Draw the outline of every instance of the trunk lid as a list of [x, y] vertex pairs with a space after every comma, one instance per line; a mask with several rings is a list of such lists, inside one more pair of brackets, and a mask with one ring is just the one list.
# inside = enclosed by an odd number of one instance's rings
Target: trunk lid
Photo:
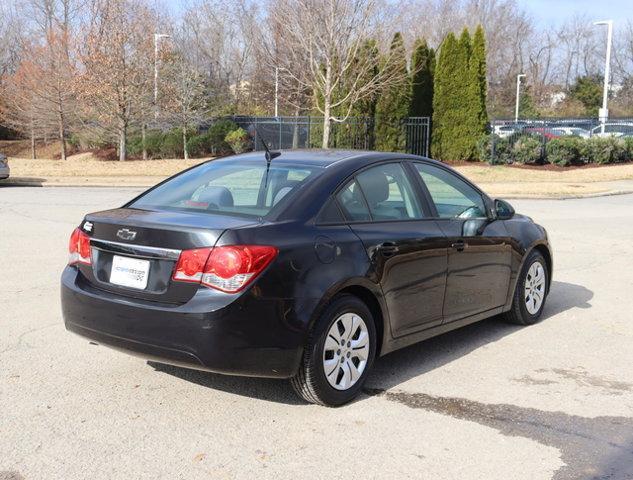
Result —
[[[179, 255], [182, 250], [205, 247], [213, 247], [224, 231], [257, 224], [259, 220], [206, 213], [147, 210], [120, 208], [87, 215], [81, 226], [91, 237], [92, 265], [80, 265], [80, 269], [86, 282], [93, 287], [126, 296], [164, 303], [181, 304], [187, 302], [199, 288], [199, 284], [173, 281], [171, 277]], [[121, 275], [113, 276], [113, 271], [122, 269], [138, 269], [140, 283], [134, 280], [121, 282]]]

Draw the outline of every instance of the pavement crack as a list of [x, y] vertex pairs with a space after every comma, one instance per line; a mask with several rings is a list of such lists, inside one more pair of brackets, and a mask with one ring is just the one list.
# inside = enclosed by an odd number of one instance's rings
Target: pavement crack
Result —
[[0, 351], [0, 355], [12, 351], [16, 350], [23, 342], [24, 338], [28, 335], [59, 325], [59, 321], [30, 329], [24, 332], [19, 335], [16, 342], [9, 345]]

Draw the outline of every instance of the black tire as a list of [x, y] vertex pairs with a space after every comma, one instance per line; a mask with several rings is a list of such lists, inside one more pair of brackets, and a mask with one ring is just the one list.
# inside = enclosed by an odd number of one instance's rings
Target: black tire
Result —
[[[537, 322], [541, 316], [547, 299], [549, 283], [549, 273], [546, 262], [542, 254], [536, 250], [532, 250], [526, 259], [517, 282], [513, 298], [511, 309], [503, 314], [504, 320], [510, 323], [521, 325], [531, 325]], [[544, 297], [539, 309], [533, 314], [528, 311], [526, 306], [524, 297], [525, 293], [525, 285], [530, 268], [535, 262], [539, 262], [544, 270], [545, 278]]]
[[[372, 366], [376, 350], [376, 331], [373, 315], [365, 304], [356, 296], [346, 294], [335, 297], [320, 316], [310, 334], [298, 372], [290, 381], [291, 385], [298, 396], [308, 402], [332, 407], [342, 405], [354, 399], [360, 392]], [[348, 390], [338, 390], [332, 387], [326, 377], [323, 365], [323, 354], [326, 340], [331, 327], [338, 318], [345, 313], [354, 313], [362, 318], [366, 325], [369, 336], [369, 352], [366, 365], [359, 379]]]

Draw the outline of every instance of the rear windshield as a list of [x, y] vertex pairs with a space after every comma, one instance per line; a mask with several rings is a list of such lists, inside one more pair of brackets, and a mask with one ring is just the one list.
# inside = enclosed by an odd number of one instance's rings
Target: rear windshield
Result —
[[266, 162], [263, 158], [260, 163], [233, 161], [214, 161], [198, 166], [175, 177], [137, 199], [128, 206], [132, 208], [186, 211], [195, 211], [208, 213], [246, 216], [251, 217], [265, 217], [278, 203], [288, 201], [300, 186], [317, 175], [321, 171], [320, 167], [299, 165], [277, 164], [273, 160], [267, 174]]

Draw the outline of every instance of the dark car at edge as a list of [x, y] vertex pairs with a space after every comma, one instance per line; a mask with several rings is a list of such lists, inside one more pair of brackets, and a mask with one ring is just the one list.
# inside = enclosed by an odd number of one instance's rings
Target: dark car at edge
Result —
[[545, 229], [514, 210], [506, 201], [492, 199], [447, 165], [421, 157], [396, 153], [293, 150], [266, 156], [257, 152], [210, 161], [187, 170], [148, 190], [120, 208], [88, 214], [70, 237], [70, 260], [61, 277], [62, 311], [67, 329], [95, 342], [158, 362], [231, 375], [288, 378], [297, 394], [307, 401], [332, 406], [348, 402], [360, 392], [376, 358], [398, 349], [500, 313], [510, 322], [529, 325], [540, 319], [552, 279], [552, 254]]

